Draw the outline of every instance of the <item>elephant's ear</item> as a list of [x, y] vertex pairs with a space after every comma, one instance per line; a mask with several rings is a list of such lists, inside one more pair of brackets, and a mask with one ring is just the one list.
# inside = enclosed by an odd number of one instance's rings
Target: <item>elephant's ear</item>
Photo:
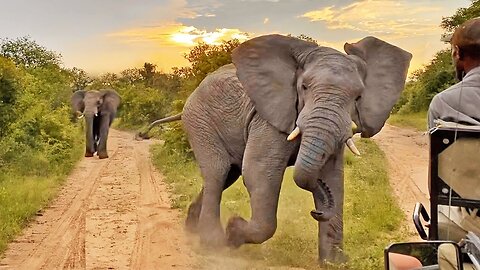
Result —
[[114, 113], [116, 113], [118, 106], [120, 105], [121, 99], [119, 95], [115, 90], [111, 89], [104, 89], [99, 91], [103, 97], [103, 101], [101, 107], [100, 106], [100, 111], [108, 111]]
[[276, 35], [267, 35], [248, 40], [237, 47], [233, 52], [232, 59], [237, 69], [237, 75], [244, 88], [254, 104], [259, 115], [282, 132], [289, 133], [295, 128], [295, 121], [297, 117], [296, 102], [297, 104], [296, 77], [296, 70], [299, 65], [298, 57], [310, 48], [318, 47], [316, 44], [291, 37]]
[[74, 114], [79, 111], [82, 112], [84, 111], [85, 107], [83, 99], [84, 99], [86, 91], [84, 90], [79, 90], [74, 92], [71, 98], [71, 102], [72, 110]]
[[365, 61], [366, 66], [365, 89], [357, 103], [357, 115], [352, 118], [360, 119], [357, 124], [361, 129], [362, 137], [371, 137], [380, 131], [389, 116], [390, 112], [404, 88], [408, 69], [412, 56], [409, 52], [374, 37], [367, 37], [354, 44], [345, 43], [344, 48], [347, 54], [357, 56]]

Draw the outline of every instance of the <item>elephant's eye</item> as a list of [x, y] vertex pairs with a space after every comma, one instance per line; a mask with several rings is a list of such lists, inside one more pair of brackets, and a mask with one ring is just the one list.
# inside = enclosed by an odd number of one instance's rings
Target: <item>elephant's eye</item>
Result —
[[354, 100], [357, 101], [361, 99], [361, 96], [359, 96]]
[[302, 90], [307, 90], [307, 88], [305, 84], [302, 84]]

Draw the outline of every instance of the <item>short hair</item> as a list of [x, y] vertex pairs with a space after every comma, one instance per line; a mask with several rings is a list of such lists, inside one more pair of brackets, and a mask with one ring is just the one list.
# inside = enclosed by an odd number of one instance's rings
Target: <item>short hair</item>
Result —
[[450, 42], [452, 45], [456, 45], [460, 50], [460, 57], [464, 57], [466, 56], [475, 59], [480, 59], [480, 16], [466, 21], [458, 27], [453, 34]]

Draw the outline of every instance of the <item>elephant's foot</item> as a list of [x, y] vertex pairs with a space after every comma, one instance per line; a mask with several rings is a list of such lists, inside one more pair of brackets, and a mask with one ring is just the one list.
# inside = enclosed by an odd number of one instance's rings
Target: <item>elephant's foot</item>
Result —
[[236, 248], [240, 247], [242, 244], [246, 243], [245, 237], [245, 233], [244, 229], [247, 225], [248, 227], [248, 222], [244, 219], [238, 216], [233, 216], [235, 217], [231, 217], [226, 228], [226, 232], [227, 242], [228, 246]]
[[219, 228], [213, 229], [212, 228], [208, 229], [207, 228], [203, 229], [199, 229], [200, 239], [200, 243], [204, 246], [208, 247], [209, 248], [218, 248], [225, 247], [226, 243], [225, 235], [221, 226]]
[[88, 151], [86, 152], [85, 153], [85, 157], [93, 157], [94, 155], [94, 153]]
[[188, 212], [187, 217], [185, 222], [186, 230], [191, 233], [197, 233], [198, 231], [198, 225], [199, 217], [201, 209], [201, 203], [200, 203], [196, 201], [192, 203], [191, 203], [188, 209]]
[[104, 159], [109, 157], [107, 153], [105, 152], [97, 152], [99, 159]]

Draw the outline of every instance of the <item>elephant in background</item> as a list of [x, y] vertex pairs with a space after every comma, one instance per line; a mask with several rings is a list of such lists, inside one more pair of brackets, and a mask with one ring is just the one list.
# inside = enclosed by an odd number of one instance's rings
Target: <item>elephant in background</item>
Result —
[[[272, 237], [277, 227], [277, 209], [280, 190], [285, 168], [294, 165], [294, 180], [298, 186], [312, 193], [315, 207], [311, 214], [319, 223], [319, 261], [341, 262], [346, 260], [343, 251], [343, 205], [344, 195], [343, 156], [345, 143], [354, 153], [359, 154], [351, 139], [353, 133], [360, 133], [362, 137], [371, 137], [380, 131], [404, 88], [407, 72], [412, 55], [406, 51], [374, 37], [367, 37], [354, 44], [345, 44], [344, 49], [347, 54], [306, 41], [280, 35], [265, 35], [246, 41], [234, 50], [232, 56], [233, 64], [227, 65], [208, 75], [187, 100], [181, 115], [155, 121], [161, 123], [181, 119], [204, 180], [202, 189], [197, 198], [190, 205], [186, 222], [187, 229], [199, 234], [202, 243], [213, 245], [227, 244], [234, 247], [247, 243], [261, 243]], [[252, 213], [250, 221], [237, 216], [230, 218], [224, 233], [220, 221], [220, 203], [223, 191], [235, 182], [241, 176], [249, 193]], [[357, 127], [352, 131], [352, 119]]]
[[115, 90], [109, 89], [103, 89], [101, 90], [91, 90], [89, 91], [81, 90], [74, 92], [71, 98], [71, 103], [73, 111], [77, 116], [79, 118], [85, 118], [86, 128], [85, 126], [86, 142], [86, 146], [85, 157], [92, 157], [96, 151], [98, 156], [101, 159], [108, 158], [107, 147], [107, 141], [109, 129], [116, 115], [118, 106], [120, 105], [121, 99], [119, 95]]

